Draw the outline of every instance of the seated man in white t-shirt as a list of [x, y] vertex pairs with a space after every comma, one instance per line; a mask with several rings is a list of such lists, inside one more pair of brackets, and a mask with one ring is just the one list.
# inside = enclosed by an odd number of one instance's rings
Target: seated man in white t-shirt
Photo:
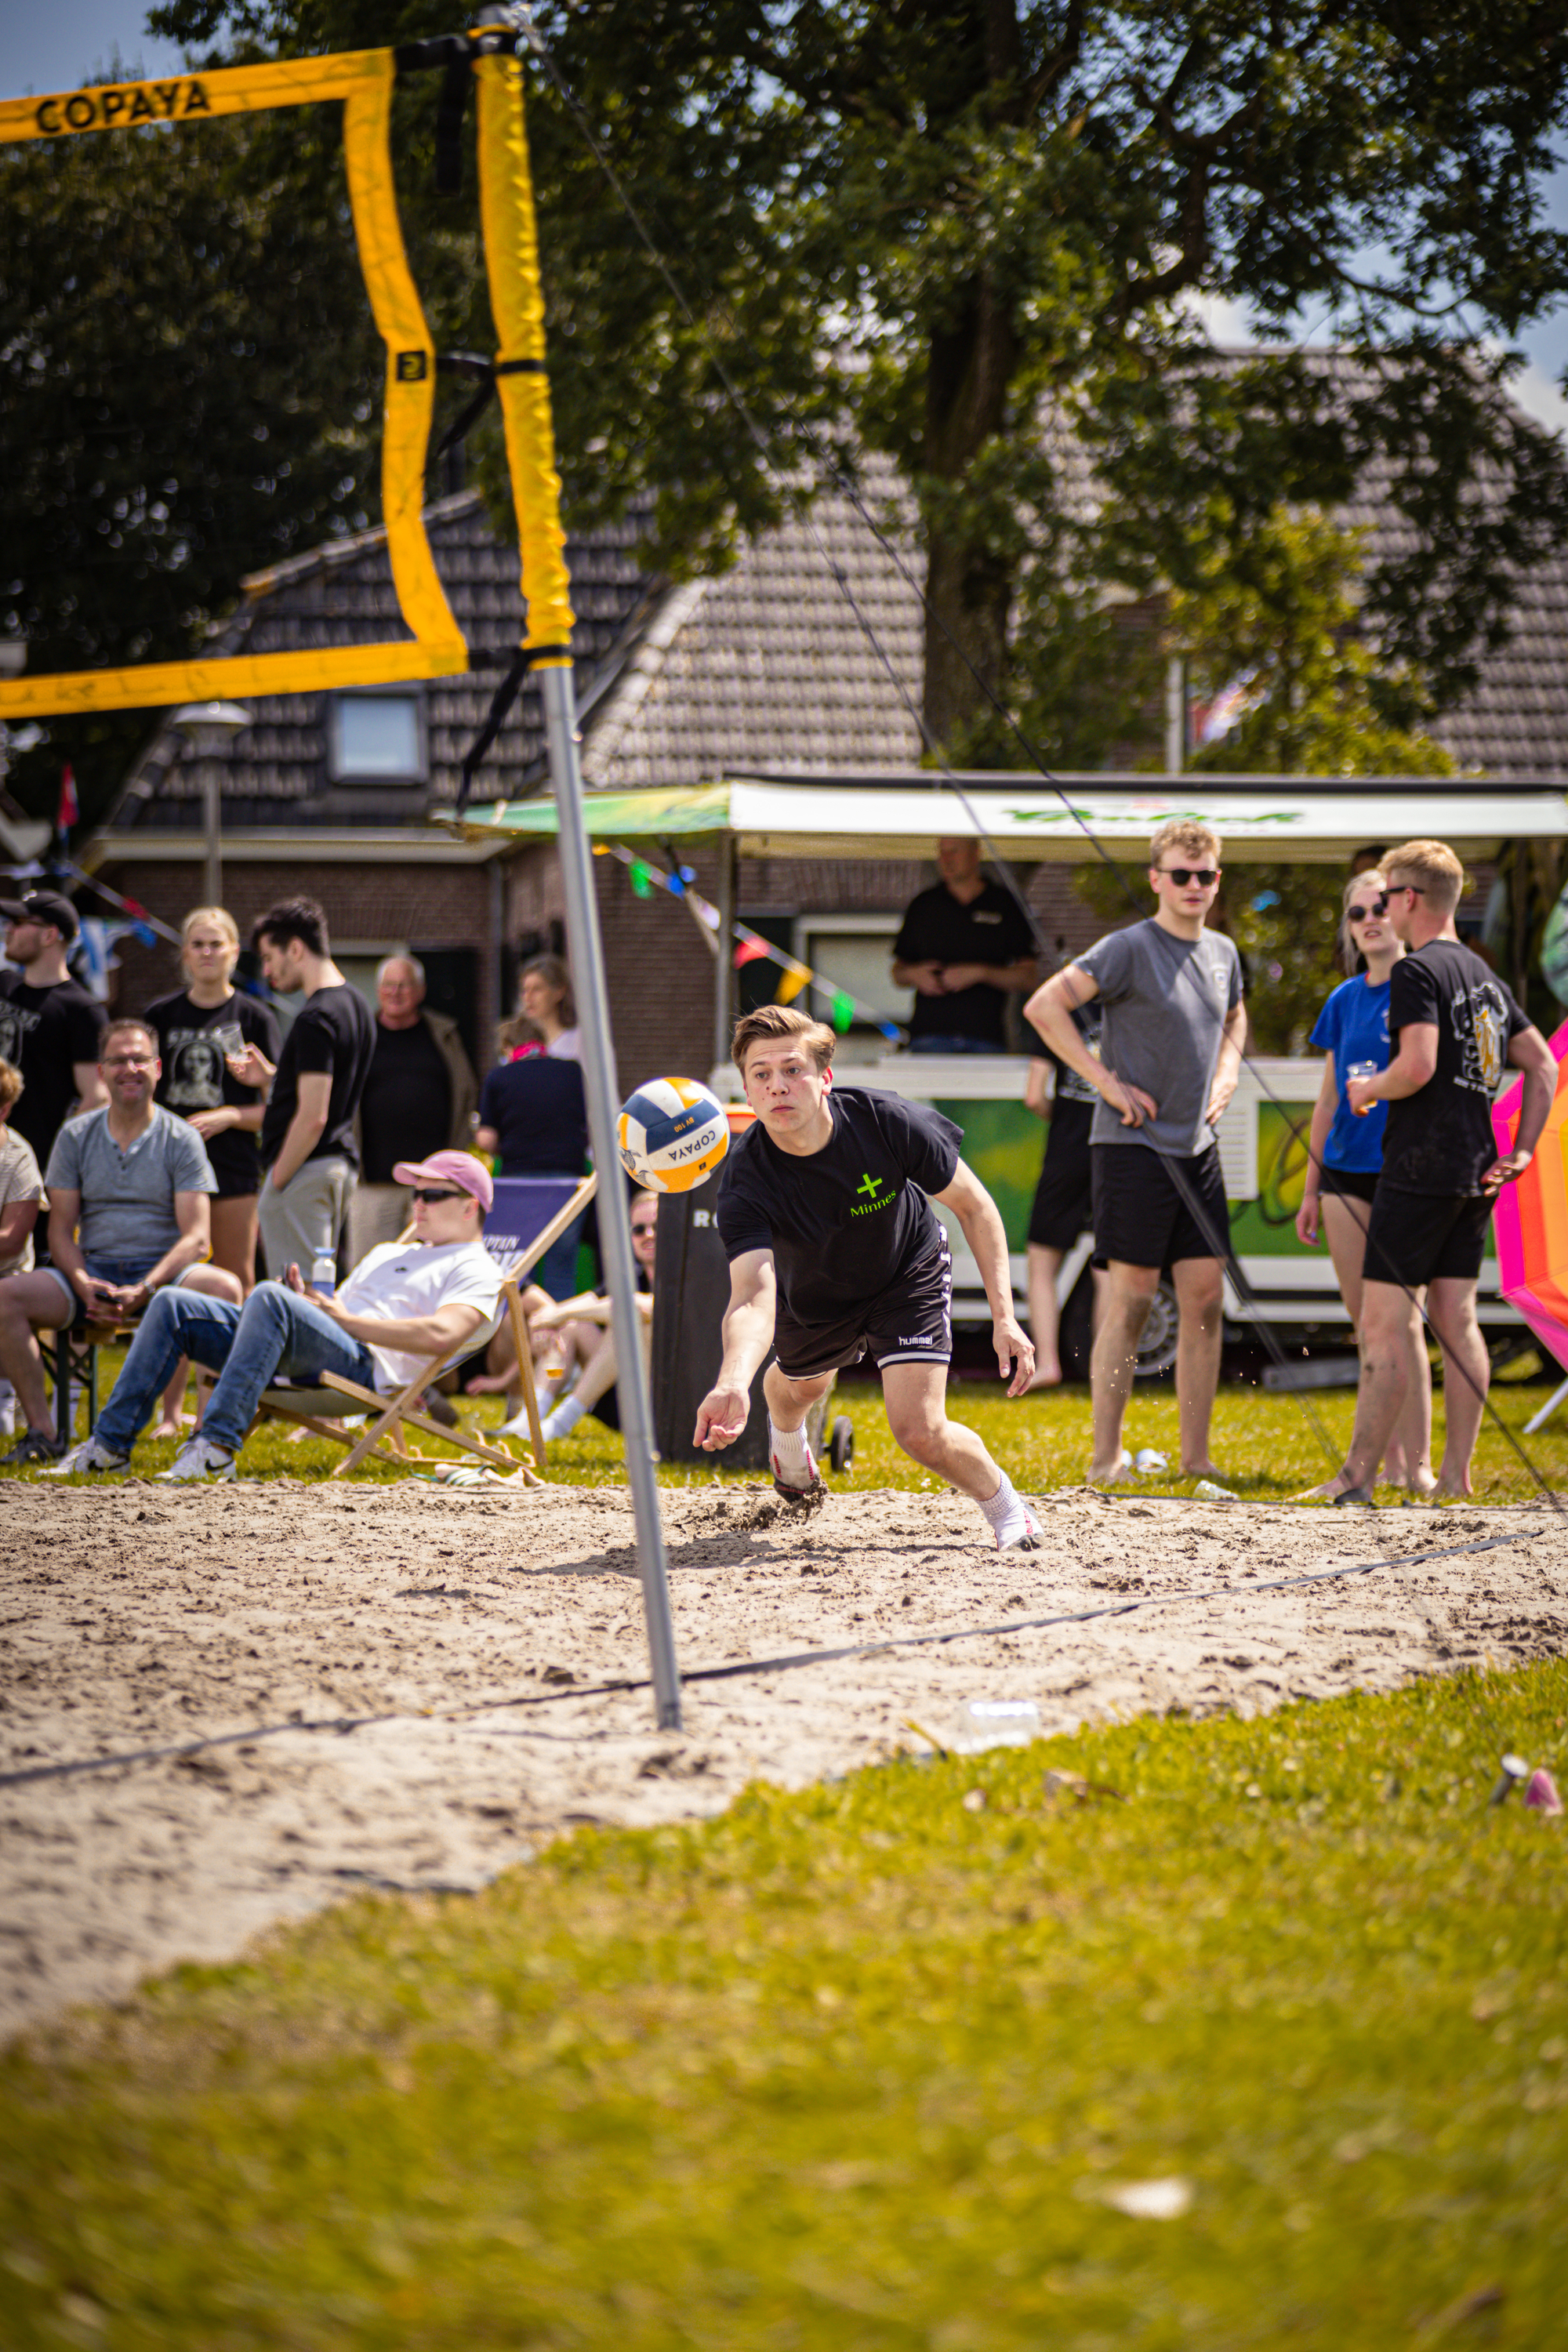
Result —
[[260, 1397], [279, 1373], [307, 1383], [330, 1371], [390, 1395], [407, 1385], [432, 1356], [472, 1341], [495, 1315], [501, 1276], [481, 1237], [494, 1192], [489, 1170], [468, 1153], [449, 1149], [418, 1164], [398, 1163], [394, 1181], [412, 1188], [414, 1240], [373, 1247], [333, 1297], [309, 1291], [292, 1263], [284, 1280], [260, 1283], [243, 1307], [179, 1289], [160, 1290], [147, 1309], [112, 1393], [91, 1436], [68, 1453], [47, 1475], [125, 1470], [134, 1443], [182, 1354], [218, 1374], [199, 1433], [184, 1444], [162, 1483], [231, 1478]]

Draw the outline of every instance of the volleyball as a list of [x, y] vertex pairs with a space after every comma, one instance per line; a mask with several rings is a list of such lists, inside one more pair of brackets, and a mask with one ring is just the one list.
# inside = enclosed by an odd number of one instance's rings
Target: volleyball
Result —
[[722, 1161], [729, 1148], [729, 1127], [724, 1108], [708, 1087], [689, 1078], [663, 1077], [646, 1082], [625, 1103], [617, 1121], [617, 1142], [621, 1162], [638, 1184], [659, 1192], [680, 1192], [700, 1185]]

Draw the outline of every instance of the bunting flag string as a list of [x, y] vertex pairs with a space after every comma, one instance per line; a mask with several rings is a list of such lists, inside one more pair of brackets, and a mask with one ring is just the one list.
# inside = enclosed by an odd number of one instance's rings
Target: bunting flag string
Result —
[[182, 944], [180, 932], [148, 912], [138, 901], [121, 894], [72, 861], [62, 859], [56, 861], [56, 868], [89, 887], [129, 917], [141, 944], [151, 947], [158, 936], [175, 945]]
[[[775, 1001], [787, 1005], [810, 985], [829, 998], [829, 1017], [837, 1034], [845, 1034], [858, 1017], [864, 1019], [894, 1046], [902, 1043], [902, 1032], [883, 1013], [737, 920], [731, 927], [733, 968], [738, 971], [764, 958], [781, 968]], [[720, 911], [695, 888], [689, 867], [668, 872], [619, 843], [595, 843], [594, 855], [613, 856], [626, 866], [633, 895], [647, 899], [657, 887], [683, 901], [700, 924], [717, 937], [722, 926]]]

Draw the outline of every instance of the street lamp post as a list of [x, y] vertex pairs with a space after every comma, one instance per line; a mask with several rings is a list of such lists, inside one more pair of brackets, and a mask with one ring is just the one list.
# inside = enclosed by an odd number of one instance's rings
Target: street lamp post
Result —
[[173, 714], [171, 723], [191, 746], [196, 756], [203, 799], [204, 861], [204, 902], [211, 906], [222, 904], [221, 810], [222, 757], [239, 732], [251, 724], [251, 712], [245, 707], [230, 702], [215, 701], [184, 706]]

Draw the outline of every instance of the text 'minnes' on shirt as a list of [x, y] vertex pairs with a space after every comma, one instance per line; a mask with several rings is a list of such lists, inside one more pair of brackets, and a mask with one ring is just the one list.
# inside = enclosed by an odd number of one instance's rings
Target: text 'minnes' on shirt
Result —
[[820, 1152], [805, 1156], [788, 1154], [774, 1144], [759, 1119], [731, 1150], [722, 1170], [717, 1215], [719, 1230], [731, 1262], [752, 1250], [773, 1250], [779, 1297], [796, 1323], [838, 1321], [854, 1304], [872, 1301], [946, 1243], [927, 1195], [945, 1192], [956, 1172], [963, 1130], [931, 1108], [876, 1088], [848, 1086], [830, 1089], [824, 1101], [833, 1121], [833, 1136]]

